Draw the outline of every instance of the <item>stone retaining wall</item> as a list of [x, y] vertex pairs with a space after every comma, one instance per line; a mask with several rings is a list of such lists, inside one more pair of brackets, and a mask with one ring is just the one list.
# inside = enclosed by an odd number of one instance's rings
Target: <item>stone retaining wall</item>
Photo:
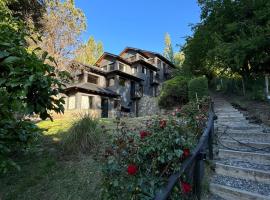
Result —
[[139, 107], [138, 111], [138, 115], [141, 116], [148, 116], [152, 115], [161, 114], [163, 112], [162, 109], [159, 108], [158, 103], [158, 98], [156, 97], [143, 96], [139, 101], [139, 103], [138, 107]]

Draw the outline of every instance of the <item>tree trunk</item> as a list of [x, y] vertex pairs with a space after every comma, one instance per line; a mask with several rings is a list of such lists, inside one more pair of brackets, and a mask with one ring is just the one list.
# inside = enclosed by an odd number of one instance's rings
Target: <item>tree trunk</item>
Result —
[[246, 96], [246, 92], [245, 81], [244, 77], [242, 75], [242, 86], [243, 96]]

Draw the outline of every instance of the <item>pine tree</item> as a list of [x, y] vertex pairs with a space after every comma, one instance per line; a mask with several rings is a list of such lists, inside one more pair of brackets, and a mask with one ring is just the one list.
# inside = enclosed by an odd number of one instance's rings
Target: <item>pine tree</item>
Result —
[[166, 57], [164, 58], [166, 58], [173, 63], [175, 62], [174, 59], [174, 54], [173, 47], [172, 47], [170, 35], [167, 32], [165, 35], [165, 46], [163, 55]]
[[97, 42], [95, 41], [93, 36], [91, 36], [86, 44], [82, 45], [78, 50], [75, 59], [80, 62], [91, 65], [93, 65], [97, 60], [103, 53], [103, 46], [101, 42]]

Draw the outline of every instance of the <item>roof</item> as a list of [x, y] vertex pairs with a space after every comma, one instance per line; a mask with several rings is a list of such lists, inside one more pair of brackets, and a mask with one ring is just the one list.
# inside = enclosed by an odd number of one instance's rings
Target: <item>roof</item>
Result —
[[107, 75], [115, 75], [116, 74], [121, 76], [124, 77], [137, 81], [142, 81], [144, 80], [136, 76], [134, 76], [130, 74], [123, 72], [119, 70], [114, 70], [112, 71], [107, 72]]
[[118, 97], [119, 95], [115, 92], [109, 89], [100, 87], [98, 85], [91, 83], [74, 83], [76, 84], [71, 84], [66, 87], [65, 90], [67, 92], [71, 90], [80, 90], [88, 93], [95, 94], [103, 95], [105, 96]]
[[72, 60], [69, 65], [75, 65], [79, 66], [84, 69], [91, 72], [101, 75], [106, 76], [106, 72], [101, 69], [101, 68], [93, 66], [94, 65], [90, 65], [74, 60]]
[[159, 58], [168, 64], [172, 67], [175, 68], [175, 65], [166, 58], [160, 54], [155, 52], [145, 50], [131, 47], [126, 47], [120, 54], [120, 56], [124, 53], [129, 50], [133, 50], [143, 55], [147, 58], [154, 56], [158, 57]]
[[100, 58], [96, 61], [95, 65], [99, 66], [99, 64], [98, 63], [103, 59], [108, 56], [108, 57], [112, 57], [126, 64], [130, 65], [130, 62], [129, 62], [121, 57], [117, 55], [111, 53], [105, 52], [104, 52]]

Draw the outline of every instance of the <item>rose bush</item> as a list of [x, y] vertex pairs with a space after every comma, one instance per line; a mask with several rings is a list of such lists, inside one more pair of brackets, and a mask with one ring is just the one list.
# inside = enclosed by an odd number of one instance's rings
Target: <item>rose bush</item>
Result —
[[[174, 111], [175, 112], [165, 118], [159, 117], [147, 121], [145, 130], [133, 130], [123, 129], [113, 136], [112, 145], [107, 148], [105, 155], [104, 177], [102, 191], [103, 199], [153, 199], [156, 193], [159, 189], [167, 184], [168, 178], [172, 173], [179, 171], [181, 165], [190, 155], [198, 140], [198, 133], [193, 131], [199, 128], [197, 125], [193, 127], [190, 126], [190, 116], [188, 111], [179, 108]], [[184, 198], [190, 194], [192, 190], [192, 183], [188, 179], [188, 175], [184, 175], [174, 189], [171, 199], [179, 199]], [[192, 116], [196, 121], [196, 116], [203, 115], [206, 109], [203, 104], [199, 103], [194, 110], [192, 104], [191, 106], [194, 113]], [[206, 118], [197, 119], [201, 121], [193, 124], [205, 124]]]

